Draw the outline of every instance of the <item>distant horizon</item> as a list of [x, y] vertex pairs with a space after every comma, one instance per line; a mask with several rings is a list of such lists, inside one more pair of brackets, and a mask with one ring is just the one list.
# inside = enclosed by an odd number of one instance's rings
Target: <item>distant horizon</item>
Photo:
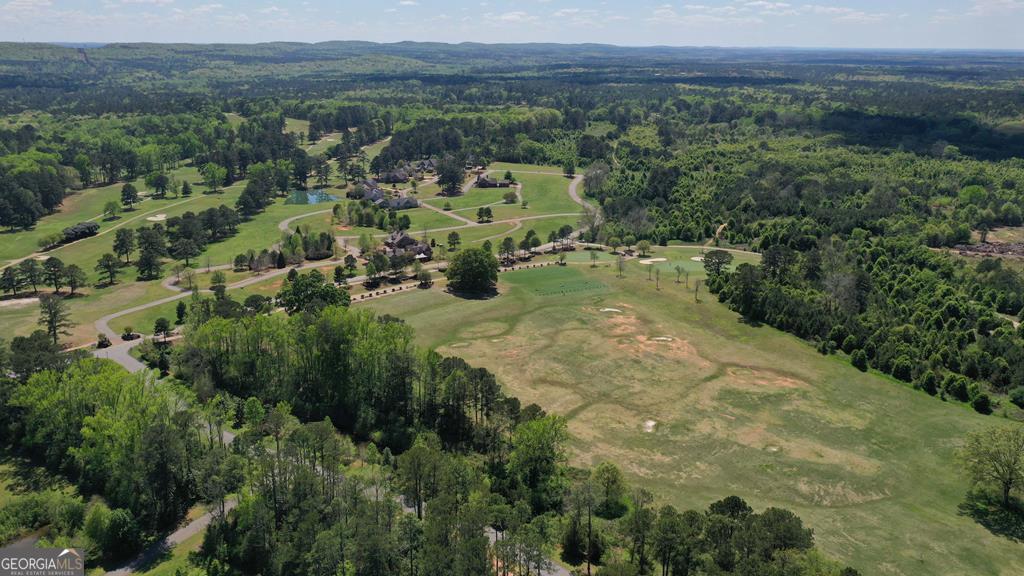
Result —
[[1024, 50], [1024, 0], [603, 0], [597, 3], [580, 0], [391, 0], [369, 3], [346, 0], [48, 0], [0, 0], [0, 37], [20, 42], [248, 44], [278, 41], [315, 43], [340, 38], [370, 42], [427, 41], [501, 43], [598, 43], [626, 47], [665, 47], [810, 48], [905, 50]]
[[64, 40], [44, 41], [21, 41], [1, 40], [0, 44], [49, 45], [74, 48], [99, 48], [112, 45], [122, 45], [147, 44], [151, 45], [240, 46], [272, 45], [277, 44], [315, 45], [337, 43], [359, 43], [385, 46], [404, 44], [432, 44], [448, 46], [476, 45], [495, 46], [538, 46], [549, 45], [567, 47], [595, 46], [628, 49], [716, 50], [789, 51], [852, 52], [857, 51], [886, 53], [884, 52], [903, 53], [923, 52], [936, 53], [952, 52], [999, 53], [1024, 53], [1024, 48], [1011, 48], [953, 47], [949, 48], [931, 47], [884, 47], [765, 45], [756, 46], [720, 45], [671, 45], [661, 44], [637, 45], [593, 42], [548, 42], [542, 41], [520, 42], [494, 42], [468, 41], [450, 42], [426, 40], [400, 40], [386, 41], [343, 39], [313, 41], [289, 40], [271, 40], [247, 42], [153, 41], [68, 41]]

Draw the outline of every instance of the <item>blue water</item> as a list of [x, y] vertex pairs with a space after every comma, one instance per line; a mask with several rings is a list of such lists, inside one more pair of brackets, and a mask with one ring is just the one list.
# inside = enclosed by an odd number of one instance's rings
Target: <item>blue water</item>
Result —
[[298, 190], [292, 191], [286, 199], [284, 204], [311, 205], [336, 201], [336, 197], [322, 190], [307, 190], [309, 191]]

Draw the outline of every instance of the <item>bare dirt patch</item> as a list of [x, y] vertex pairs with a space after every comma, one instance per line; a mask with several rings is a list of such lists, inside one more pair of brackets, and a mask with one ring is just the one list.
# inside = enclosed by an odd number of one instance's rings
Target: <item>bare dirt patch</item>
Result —
[[0, 308], [15, 308], [38, 304], [39, 300], [38, 297], [32, 297], [28, 298], [17, 298], [0, 300]]

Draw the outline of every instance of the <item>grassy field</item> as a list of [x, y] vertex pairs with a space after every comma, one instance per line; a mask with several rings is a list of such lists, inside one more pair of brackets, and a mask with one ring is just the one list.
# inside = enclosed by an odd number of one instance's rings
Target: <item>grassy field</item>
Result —
[[[184, 198], [146, 199], [137, 205], [134, 211], [121, 213], [116, 220], [103, 220], [102, 215], [105, 204], [112, 200], [120, 203], [120, 193], [123, 182], [107, 186], [89, 188], [75, 192], [66, 198], [57, 213], [43, 217], [33, 228], [28, 230], [4, 231], [0, 234], [0, 264], [31, 254], [37, 250], [39, 239], [61, 231], [65, 228], [79, 222], [94, 221], [100, 225], [100, 232], [115, 228], [136, 217], [181, 202]], [[194, 167], [183, 167], [170, 172], [176, 179], [189, 181], [196, 193], [192, 197], [196, 199], [205, 188], [201, 185], [201, 178]], [[133, 183], [143, 195], [148, 190], [140, 178]]]
[[463, 195], [450, 198], [439, 197], [429, 200], [428, 203], [439, 208], [443, 208], [448, 202], [454, 211], [467, 210], [474, 213], [462, 215], [466, 217], [475, 217], [475, 209], [479, 207], [491, 205], [495, 203], [502, 202], [503, 196], [511, 189], [505, 188], [492, 188], [488, 189], [472, 188], [469, 192]]
[[366, 146], [364, 148], [367, 158], [367, 160], [371, 160], [380, 154], [383, 149], [390, 142], [390, 137], [383, 139]]
[[289, 118], [285, 118], [285, 122], [284, 133], [292, 133], [299, 134], [297, 133], [308, 134], [310, 125], [308, 120]]
[[[967, 430], [1000, 423], [996, 418], [979, 416], [962, 406], [947, 404], [877, 374], [861, 374], [845, 358], [820, 356], [807, 343], [768, 327], [750, 327], [706, 292], [695, 302], [692, 286], [701, 275], [698, 247], [659, 248], [653, 256], [663, 258], [660, 291], [648, 280], [645, 265], [630, 260], [625, 278], [617, 279], [610, 255], [602, 254], [599, 268], [590, 268], [588, 252], [574, 252], [571, 266], [502, 274], [497, 298], [465, 301], [437, 290], [413, 292], [373, 301], [365, 305], [401, 317], [416, 328], [419, 342], [493, 370], [508, 392], [569, 419], [573, 464], [591, 465], [603, 460], [618, 462], [633, 480], [678, 506], [703, 508], [707, 502], [733, 493], [742, 496], [758, 508], [771, 505], [792, 509], [812, 527], [821, 548], [868, 574], [1024, 574], [1022, 545], [994, 535], [957, 512], [967, 486], [957, 475], [952, 453]], [[689, 287], [674, 283], [676, 263], [691, 270]], [[739, 255], [736, 262], [751, 261], [753, 256]]]
[[[86, 289], [84, 294], [66, 300], [71, 317], [75, 324], [70, 330], [70, 335], [62, 337], [62, 343], [74, 346], [94, 341], [96, 337], [94, 322], [101, 317], [125, 308], [135, 306], [173, 294], [162, 287], [159, 281], [147, 282], [123, 282], [113, 287]], [[37, 322], [39, 315], [38, 302], [34, 299], [27, 299], [0, 307], [0, 326], [5, 327], [1, 337], [8, 340], [14, 336], [25, 336], [40, 328]], [[144, 330], [150, 330], [153, 325], [149, 324]]]
[[1024, 134], [1024, 120], [1019, 121], [1009, 121], [1002, 124], [997, 127], [997, 131], [1007, 135], [1015, 135]]

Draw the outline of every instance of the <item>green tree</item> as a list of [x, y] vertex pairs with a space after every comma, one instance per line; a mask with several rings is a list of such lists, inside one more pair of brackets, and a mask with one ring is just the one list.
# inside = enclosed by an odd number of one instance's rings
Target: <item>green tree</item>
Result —
[[205, 185], [210, 193], [217, 193], [227, 177], [227, 169], [211, 162], [204, 165], [200, 169], [200, 173], [203, 177]]
[[574, 160], [570, 159], [563, 163], [563, 171], [566, 176], [573, 177], [575, 176], [576, 168], [576, 164]]
[[417, 518], [422, 520], [423, 514], [423, 508], [425, 501], [436, 493], [437, 488], [434, 484], [440, 471], [442, 457], [439, 440], [433, 435], [420, 435], [416, 440], [411, 448], [398, 457], [398, 477], [403, 496], [410, 501], [415, 509]]
[[163, 317], [159, 317], [154, 324], [154, 337], [162, 337], [165, 342], [170, 335], [172, 330], [169, 320]]
[[1024, 428], [1016, 425], [1011, 426], [993, 427], [969, 433], [962, 448], [958, 452], [958, 459], [965, 475], [973, 485], [982, 486], [994, 485], [1000, 490], [1002, 504], [1007, 507], [1010, 505], [1010, 495], [1024, 485]]
[[170, 186], [170, 179], [165, 173], [157, 171], [147, 175], [145, 181], [148, 187], [153, 190], [153, 194], [155, 198], [163, 198], [165, 197]]
[[449, 282], [449, 287], [456, 292], [475, 293], [484, 293], [493, 291], [496, 285], [499, 265], [494, 255], [479, 248], [471, 248], [459, 252], [452, 260], [446, 271], [446, 276]]
[[637, 243], [637, 248], [639, 252], [641, 257], [646, 257], [651, 248], [651, 245], [649, 241], [645, 240], [642, 240]]
[[461, 191], [462, 184], [465, 177], [464, 164], [451, 155], [447, 155], [439, 161], [437, 169], [438, 177], [438, 184], [441, 188], [444, 194], [450, 196], [458, 195]]
[[457, 251], [461, 242], [461, 238], [458, 232], [453, 231], [448, 234], [447, 240], [448, 250], [451, 251]]
[[24, 285], [24, 281], [23, 279], [14, 266], [9, 266], [0, 273], [0, 289], [5, 293], [10, 293], [17, 296], [18, 292]]
[[121, 209], [121, 205], [116, 201], [112, 200], [105, 203], [103, 215], [105, 219], [112, 220], [116, 218]]
[[29, 336], [14, 336], [11, 341], [11, 370], [19, 381], [25, 382], [34, 374], [46, 370], [59, 370], [64, 364], [64, 357], [61, 353], [61, 347], [52, 340], [49, 334], [42, 330], [36, 330]]
[[515, 258], [516, 246], [514, 239], [512, 237], [506, 236], [502, 241], [499, 248], [499, 254], [503, 260], [512, 260]]
[[862, 372], [866, 372], [868, 369], [868, 361], [867, 356], [864, 350], [858, 349], [852, 352], [850, 357], [851, 359], [851, 364], [856, 368]]
[[624, 477], [620, 469], [613, 463], [605, 461], [599, 464], [590, 473], [597, 497], [595, 512], [603, 518], [610, 519], [618, 518], [624, 514], [627, 508], [625, 499], [626, 493], [626, 485]]
[[65, 276], [65, 282], [69, 288], [71, 295], [74, 295], [77, 289], [85, 285], [87, 281], [86, 273], [76, 264], [72, 264], [67, 266], [64, 272]]
[[19, 275], [25, 285], [31, 285], [34, 293], [38, 293], [38, 285], [42, 283], [43, 279], [43, 271], [42, 267], [37, 260], [33, 258], [29, 258], [19, 263], [18, 268]]
[[704, 256], [703, 264], [709, 279], [719, 278], [724, 273], [733, 260], [732, 254], [726, 251], [715, 249], [707, 252]]
[[63, 299], [57, 295], [43, 294], [39, 298], [40, 315], [38, 319], [38, 324], [44, 327], [45, 331], [50, 337], [54, 345], [58, 345], [60, 335], [70, 335], [69, 329], [76, 324], [70, 320], [70, 314]]
[[559, 416], [549, 415], [519, 424], [514, 431], [508, 466], [509, 471], [529, 492], [531, 506], [535, 513], [541, 513], [558, 507], [565, 486], [564, 467], [567, 457], [565, 445], [568, 439], [567, 427], [564, 419]]
[[139, 195], [137, 190], [131, 182], [123, 184], [121, 191], [121, 203], [129, 210], [134, 210], [134, 204], [139, 203]]
[[276, 298], [278, 305], [283, 306], [289, 315], [302, 311], [317, 311], [327, 307], [337, 305], [348, 306], [350, 298], [348, 292], [333, 285], [317, 269], [305, 274], [300, 274], [295, 279], [285, 283], [278, 293]]
[[118, 228], [115, 233], [115, 238], [113, 244], [114, 253], [121, 257], [125, 258], [125, 263], [130, 264], [131, 254], [135, 251], [136, 243], [135, 230], [128, 228]]
[[48, 283], [53, 286], [55, 291], [59, 292], [64, 285], [65, 277], [65, 264], [58, 258], [54, 257], [50, 257], [43, 264], [44, 275]]
[[186, 266], [190, 266], [190, 260], [200, 255], [202, 250], [191, 238], [183, 237], [175, 241], [171, 248], [171, 254], [176, 258], [184, 261]]
[[154, 280], [159, 278], [162, 274], [162, 268], [163, 264], [160, 255], [154, 250], [143, 250], [136, 264], [136, 266], [140, 278], [144, 280]]

